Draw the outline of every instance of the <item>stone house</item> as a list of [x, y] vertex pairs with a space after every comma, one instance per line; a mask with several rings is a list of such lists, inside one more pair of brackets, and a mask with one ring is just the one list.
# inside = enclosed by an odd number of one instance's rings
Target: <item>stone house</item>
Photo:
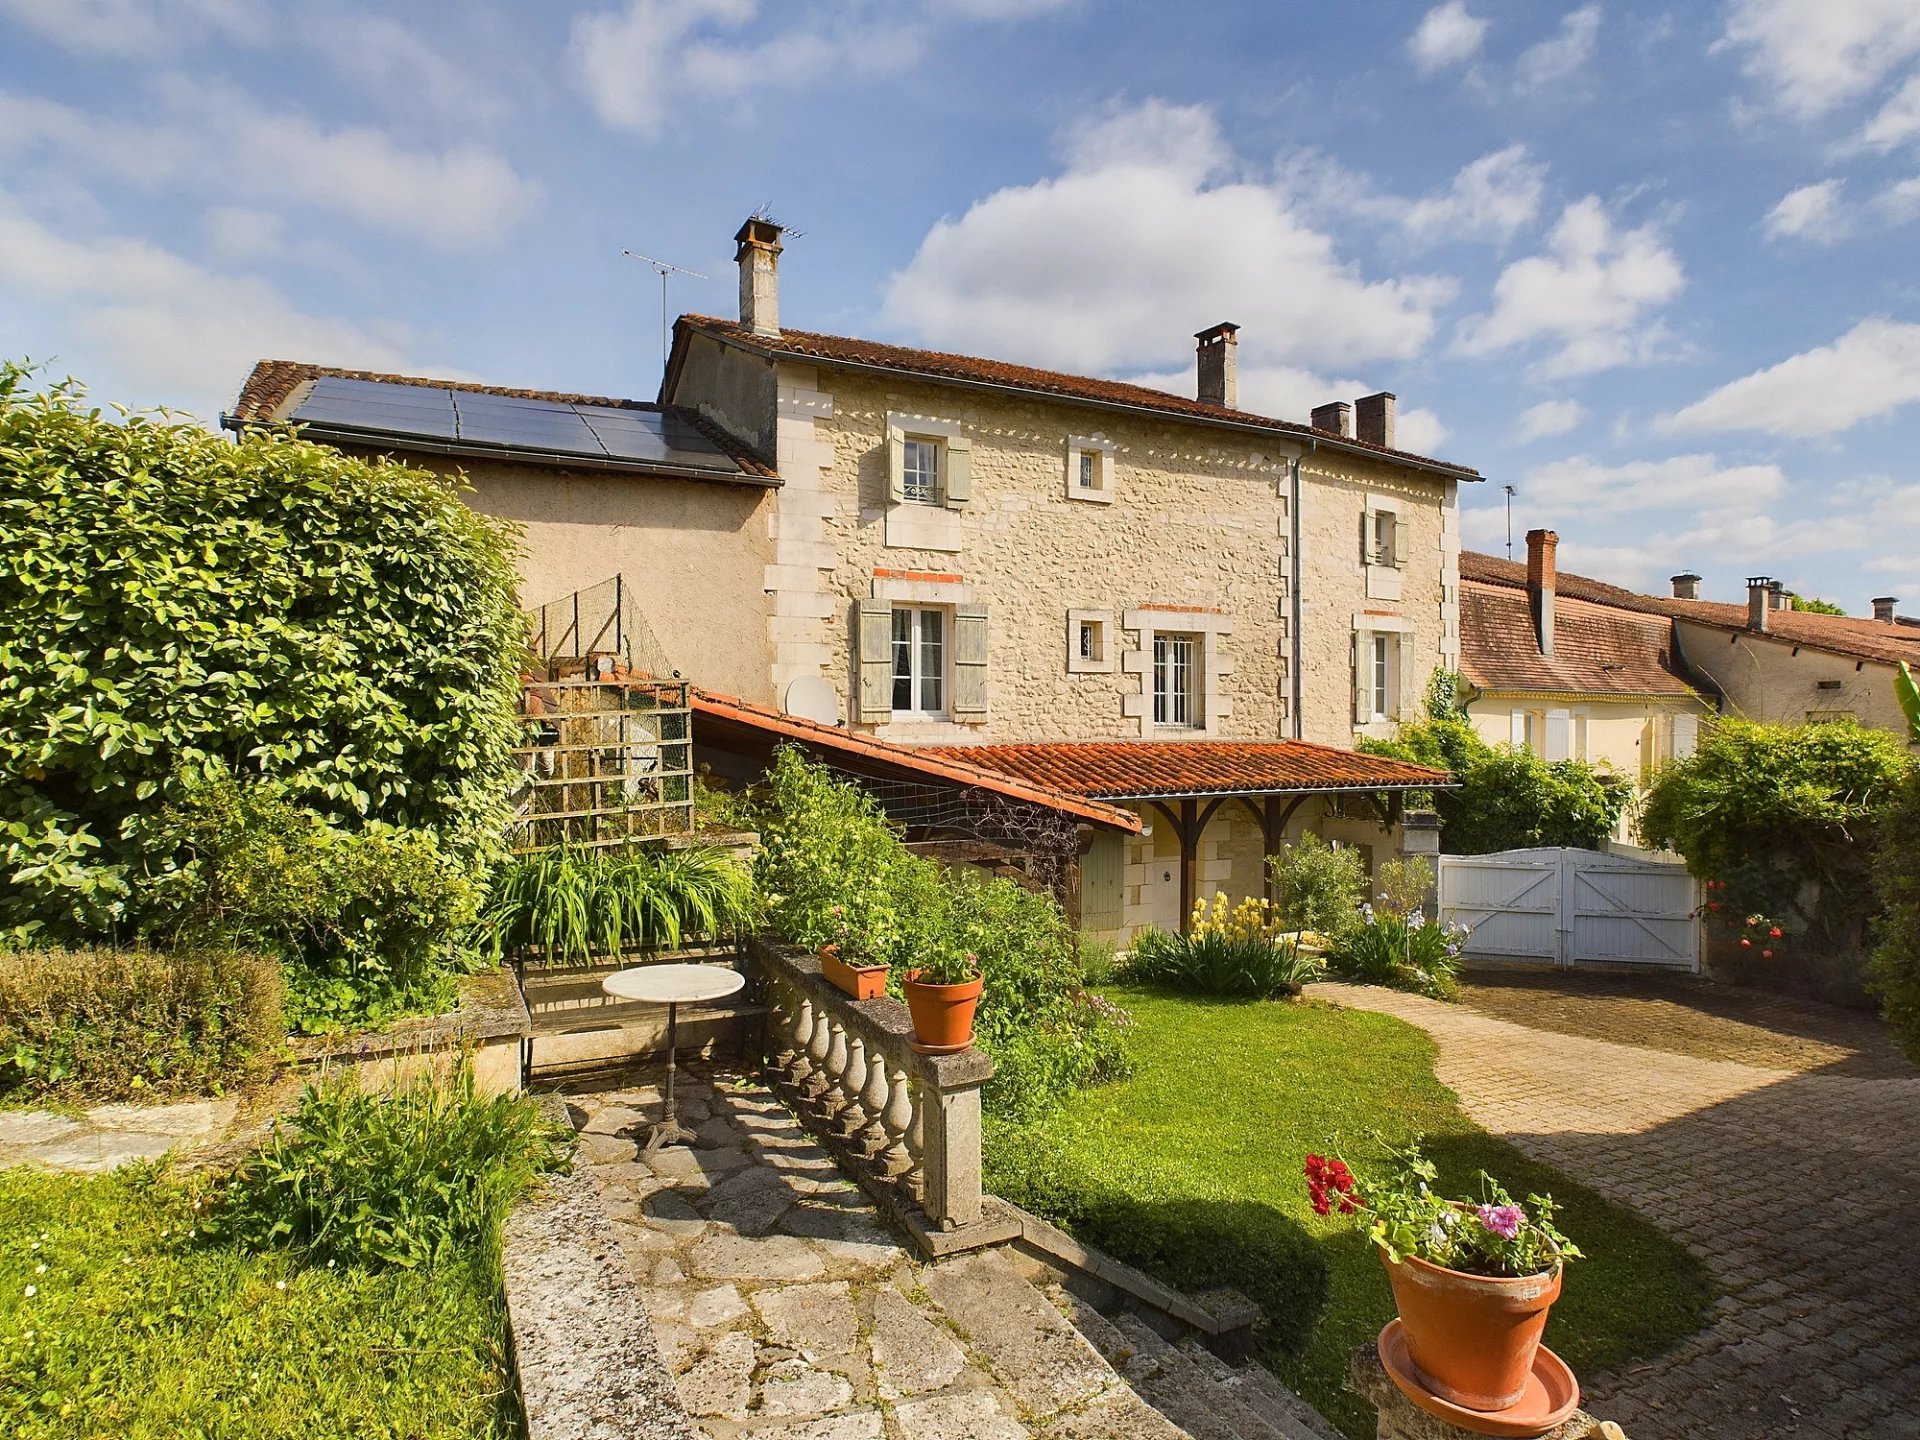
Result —
[[1695, 748], [1700, 719], [1716, 712], [1715, 692], [1685, 666], [1669, 617], [1612, 603], [1599, 583], [1556, 571], [1557, 534], [1547, 529], [1528, 532], [1526, 565], [1472, 551], [1461, 556], [1462, 702], [1472, 726], [1488, 743], [1517, 745], [1546, 760], [1583, 760], [1631, 789], [1614, 838], [1630, 842], [1639, 801], [1660, 765]]
[[1431, 671], [1459, 665], [1459, 490], [1476, 472], [1395, 448], [1393, 394], [1321, 406], [1306, 424], [1263, 417], [1236, 405], [1236, 326], [1217, 324], [1196, 336], [1196, 398], [999, 362], [782, 328], [778, 308], [779, 227], [754, 218], [738, 233], [739, 319], [681, 316], [657, 403], [505, 390], [263, 362], [248, 381], [231, 424], [293, 420], [315, 439], [459, 470], [477, 507], [523, 526], [525, 597], [544, 602], [621, 575], [670, 666], [708, 688], [900, 746], [979, 749], [982, 762], [1043, 769], [1054, 788], [1137, 811], [1143, 833], [1095, 832], [1080, 889], [1089, 927], [1121, 938], [1146, 920], [1177, 925], [1200, 893], [1259, 893], [1264, 859], [1307, 829], [1387, 854], [1402, 843], [1398, 795], [1433, 785], [1433, 773], [1352, 754], [1351, 744], [1417, 712]]

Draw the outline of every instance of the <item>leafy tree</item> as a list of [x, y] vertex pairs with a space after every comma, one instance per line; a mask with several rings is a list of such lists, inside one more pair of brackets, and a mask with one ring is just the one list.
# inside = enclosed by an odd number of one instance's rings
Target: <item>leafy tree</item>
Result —
[[1844, 616], [1846, 612], [1843, 607], [1822, 599], [1795, 594], [1791, 597], [1790, 608], [1797, 612]]
[[1401, 728], [1393, 741], [1361, 740], [1362, 751], [1452, 771], [1458, 788], [1433, 792], [1431, 802], [1440, 819], [1442, 848], [1450, 854], [1473, 854], [1540, 846], [1598, 848], [1612, 831], [1627, 798], [1624, 787], [1608, 783], [1590, 765], [1574, 760], [1547, 762], [1516, 746], [1490, 746], [1456, 710]]
[[1875, 869], [1876, 892], [1882, 908], [1876, 928], [1877, 944], [1871, 959], [1869, 985], [1881, 1001], [1884, 1014], [1894, 1038], [1916, 1064], [1920, 1064], [1920, 767], [1916, 767], [1905, 780], [1881, 823], [1879, 862]]
[[1773, 916], [1790, 937], [1818, 950], [1858, 950], [1874, 904], [1873, 874], [1880, 826], [1911, 767], [1899, 737], [1848, 722], [1788, 727], [1727, 718], [1705, 728], [1695, 754], [1664, 767], [1648, 795], [1638, 823], [1645, 843], [1680, 852], [1694, 874], [1713, 883], [1728, 914]]
[[104, 417], [70, 380], [33, 395], [23, 366], [0, 365], [0, 930], [24, 937], [80, 940], [138, 929], [152, 888], [174, 865], [151, 832], [158, 812], [217, 774], [273, 781], [287, 801], [342, 832], [424, 829], [455, 863], [471, 867], [496, 845], [514, 775], [515, 701], [522, 636], [508, 527], [469, 511], [449, 482], [394, 463], [354, 459], [276, 431], [230, 441], [164, 414]]

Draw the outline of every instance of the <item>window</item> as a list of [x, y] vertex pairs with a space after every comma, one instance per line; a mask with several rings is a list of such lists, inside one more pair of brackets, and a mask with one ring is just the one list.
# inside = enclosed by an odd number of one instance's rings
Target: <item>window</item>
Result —
[[1354, 719], [1356, 724], [1364, 725], [1398, 716], [1401, 704], [1402, 680], [1401, 672], [1402, 637], [1396, 630], [1376, 631], [1362, 629], [1357, 633], [1354, 655]]
[[1069, 500], [1109, 503], [1113, 500], [1114, 444], [1100, 437], [1068, 436], [1066, 445], [1065, 494]]
[[1101, 627], [1098, 622], [1082, 621], [1079, 626], [1078, 647], [1079, 659], [1088, 662], [1099, 662], [1102, 658]]
[[1098, 457], [1096, 453], [1091, 451], [1083, 451], [1079, 453], [1078, 484], [1082, 490], [1092, 490], [1098, 488], [1099, 482], [1098, 474], [1099, 470]]
[[929, 504], [939, 504], [940, 493], [939, 484], [941, 449], [938, 441], [921, 438], [908, 438], [905, 442], [902, 482], [904, 499]]
[[893, 710], [895, 714], [937, 716], [945, 713], [945, 614], [941, 609], [897, 607], [892, 608]]
[[1200, 654], [1200, 638], [1191, 634], [1155, 633], [1153, 643], [1153, 719], [1156, 726], [1171, 728], [1195, 728], [1201, 725], [1196, 684]]
[[1370, 563], [1385, 566], [1397, 566], [1397, 516], [1392, 512], [1384, 510], [1375, 510], [1372, 515]]
[[1112, 633], [1112, 617], [1110, 612], [1087, 610], [1069, 610], [1067, 616], [1066, 649], [1068, 674], [1111, 673], [1115, 667], [1110, 637]]

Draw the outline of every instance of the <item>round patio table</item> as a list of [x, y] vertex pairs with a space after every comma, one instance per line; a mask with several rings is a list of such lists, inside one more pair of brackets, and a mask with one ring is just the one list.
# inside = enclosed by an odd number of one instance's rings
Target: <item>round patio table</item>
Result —
[[719, 999], [736, 993], [744, 987], [745, 977], [737, 971], [721, 965], [675, 963], [642, 966], [621, 970], [603, 978], [603, 991], [616, 998], [668, 1006], [667, 1065], [663, 1113], [644, 1146], [649, 1157], [667, 1144], [694, 1140], [695, 1134], [678, 1123], [675, 1099], [677, 1012], [678, 1004]]

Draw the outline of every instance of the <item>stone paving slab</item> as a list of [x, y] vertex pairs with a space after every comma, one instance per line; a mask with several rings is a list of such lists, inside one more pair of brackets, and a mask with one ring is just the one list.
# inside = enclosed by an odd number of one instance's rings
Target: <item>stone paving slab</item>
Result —
[[57, 1170], [85, 1173], [105, 1172], [136, 1160], [156, 1159], [170, 1151], [188, 1152], [220, 1143], [241, 1116], [241, 1103], [235, 1096], [144, 1107], [125, 1104], [102, 1105], [70, 1113], [24, 1110], [0, 1110], [0, 1166], [31, 1164]]
[[[1858, 1070], [1848, 1065], [1799, 1072], [1651, 1049], [1614, 1038], [1546, 1031], [1419, 997], [1368, 987], [1321, 983], [1308, 990], [1316, 998], [1397, 1015], [1428, 1030], [1439, 1046], [1438, 1074], [1476, 1122], [1657, 1223], [1701, 1257], [1725, 1292], [1708, 1325], [1666, 1353], [1617, 1374], [1582, 1376], [1591, 1411], [1618, 1422], [1634, 1440], [1776, 1440], [1920, 1440], [1920, 1293], [1907, 1262], [1920, 1227], [1920, 1074]], [[1554, 1024], [1578, 1030], [1578, 997], [1560, 997]], [[1595, 1032], [1607, 1034], [1611, 1019], [1596, 1015]]]
[[698, 1433], [712, 1440], [1087, 1440], [1184, 1440], [1185, 1434], [1148, 1407], [1063, 1315], [996, 1252], [977, 1252], [930, 1265], [916, 1262], [883, 1225], [873, 1205], [763, 1086], [683, 1064], [677, 1089], [681, 1120], [701, 1134], [703, 1144], [665, 1149], [649, 1163], [634, 1144], [660, 1106], [652, 1083], [566, 1095], [569, 1112], [584, 1141], [581, 1157], [639, 1288], [661, 1353]]

